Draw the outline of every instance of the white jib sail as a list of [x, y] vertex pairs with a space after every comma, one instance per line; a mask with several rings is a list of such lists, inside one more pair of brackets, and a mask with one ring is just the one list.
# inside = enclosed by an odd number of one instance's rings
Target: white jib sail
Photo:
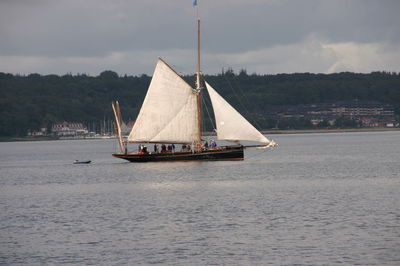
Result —
[[269, 147], [277, 145], [273, 140], [270, 140], [263, 135], [252, 125], [224, 99], [205, 81], [208, 92], [210, 96], [215, 116], [217, 131], [217, 137], [222, 140], [237, 141], [243, 140], [254, 141], [265, 143]]
[[176, 143], [191, 143], [197, 140], [198, 129], [197, 120], [197, 110], [196, 93], [194, 89], [189, 85], [173, 70], [163, 61], [159, 59], [147, 93], [136, 121], [128, 138], [128, 142], [153, 142]]

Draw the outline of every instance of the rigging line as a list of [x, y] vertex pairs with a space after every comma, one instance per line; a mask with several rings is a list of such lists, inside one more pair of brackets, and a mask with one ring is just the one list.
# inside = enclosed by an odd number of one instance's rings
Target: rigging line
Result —
[[[252, 114], [241, 100], [240, 98], [244, 98], [249, 106], [251, 106], [251, 105], [248, 100], [248, 99], [244, 93], [243, 90], [241, 90], [236, 79], [235, 80], [236, 76], [235, 74], [233, 79], [238, 87], [241, 93], [241, 96], [243, 97], [239, 97], [239, 96], [235, 89], [232, 85], [231, 83], [223, 72], [223, 76], [226, 82], [227, 82], [235, 97], [238, 101], [241, 106], [255, 125], [260, 131], [261, 128], [259, 124], [258, 124], [256, 120]], [[221, 65], [221, 61], [219, 60], [218, 55], [215, 56], [220, 65]]]
[[207, 113], [209, 119], [211, 123], [212, 127], [215, 132], [216, 128], [213, 122], [213, 120], [208, 109], [206, 99], [205, 101], [205, 97], [201, 97], [203, 104]]
[[[241, 88], [237, 79], [237, 78], [236, 74], [233, 78], [233, 80], [238, 89], [241, 93], [243, 98], [246, 102], [247, 106], [252, 106], [249, 101], [248, 97], [246, 97], [246, 95]], [[254, 116], [248, 109], [246, 110], [245, 110], [253, 121], [253, 122], [260, 131], [261, 129], [261, 128]], [[246, 106], [245, 107], [246, 109]]]
[[[258, 124], [256, 120], [250, 111], [246, 107], [243, 103], [240, 98], [242, 98], [246, 99], [248, 105], [250, 105], [246, 96], [243, 92], [243, 91], [239, 89], [241, 91], [242, 97], [239, 97], [238, 93], [237, 92], [225, 75], [224, 74], [224, 78], [228, 84], [234, 95], [237, 99], [239, 103], [244, 110], [247, 114], [248, 116], [256, 126], [259, 129], [261, 129], [259, 124]], [[235, 79], [235, 75], [233, 78], [233, 79], [238, 85], [238, 83]], [[239, 88], [241, 87], [239, 86], [238, 86]]]
[[240, 96], [239, 98], [235, 89], [232, 85], [230, 81], [225, 74], [226, 73], [223, 73], [223, 77], [226, 82], [228, 83], [229, 87], [233, 93], [234, 95], [237, 99], [242, 108], [245, 109], [246, 112], [248, 112], [247, 109], [242, 102], [240, 98]]

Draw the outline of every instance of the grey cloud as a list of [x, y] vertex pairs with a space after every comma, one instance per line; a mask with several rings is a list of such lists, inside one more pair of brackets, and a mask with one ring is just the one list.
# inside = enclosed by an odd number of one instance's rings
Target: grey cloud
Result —
[[295, 43], [301, 41], [311, 33], [318, 34], [331, 41], [340, 42], [344, 41], [373, 42], [385, 40], [399, 42], [400, 34], [400, 18], [397, 14], [400, 9], [400, 1], [347, 1], [343, 0], [335, 1], [313, 1], [278, 1], [273, 4], [258, 3], [254, 4], [245, 4], [232, 8], [217, 9], [206, 18], [206, 23], [212, 28], [211, 37], [214, 42], [211, 46], [214, 51], [221, 51], [220, 43], [230, 44], [225, 48], [234, 51], [243, 51], [277, 45]]
[[[192, 6], [192, 0], [153, 0], [139, 1], [117, 0], [113, 1], [99, 0], [34, 0], [1, 0], [0, 5], [0, 54], [1, 58], [0, 71], [16, 71], [20, 66], [21, 72], [28, 71], [35, 72], [35, 61], [38, 71], [49, 72], [54, 71], [87, 72], [91, 73], [103, 69], [115, 69], [121, 73], [151, 73], [151, 67], [157, 56], [169, 58], [191, 68], [194, 60], [188, 52], [194, 50], [196, 33], [195, 22], [195, 10]], [[331, 1], [309, 0], [300, 1], [290, 0], [199, 0], [202, 23], [202, 48], [205, 59], [210, 58], [213, 64], [209, 64], [209, 69], [219, 69], [223, 66], [211, 59], [220, 54], [224, 59], [221, 64], [235, 64], [233, 58], [239, 58], [244, 55], [275, 52], [275, 56], [263, 57], [251, 56], [252, 61], [241, 67], [256, 66], [254, 71], [271, 71], [286, 72], [295, 70], [301, 72], [301, 64], [305, 71], [327, 71], [331, 65], [323, 57], [318, 65], [318, 56], [307, 66], [307, 62], [292, 62], [286, 59], [285, 49], [310, 44], [306, 41], [312, 36], [320, 42], [325, 44], [346, 43], [381, 45], [393, 49], [387, 53], [396, 55], [398, 51], [395, 47], [400, 43], [400, 17], [397, 13], [400, 8], [400, 1], [392, 0], [375, 1], [371, 0], [341, 0]], [[259, 60], [279, 60], [280, 56], [288, 65], [263, 62]], [[304, 58], [294, 55], [299, 61]], [[350, 61], [342, 60], [342, 65]], [[380, 66], [385, 67], [384, 62]]]

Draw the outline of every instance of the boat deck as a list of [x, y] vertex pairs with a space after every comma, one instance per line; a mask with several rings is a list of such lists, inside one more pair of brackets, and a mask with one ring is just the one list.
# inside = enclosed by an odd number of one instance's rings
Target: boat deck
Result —
[[115, 157], [127, 160], [131, 162], [140, 162], [163, 161], [179, 161], [202, 160], [243, 160], [244, 157], [243, 146], [225, 146], [212, 149], [208, 149], [198, 152], [186, 151], [155, 153], [117, 153], [111, 154]]

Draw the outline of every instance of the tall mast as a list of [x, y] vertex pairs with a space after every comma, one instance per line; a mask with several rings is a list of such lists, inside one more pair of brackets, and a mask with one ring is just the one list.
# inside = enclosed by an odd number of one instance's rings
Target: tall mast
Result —
[[200, 20], [201, 19], [197, 18], [197, 71], [196, 75], [197, 75], [196, 85], [196, 89], [199, 90], [201, 89], [200, 79], [201, 71], [201, 61], [200, 50], [201, 46], [200, 41]]
[[198, 121], [198, 128], [197, 145], [197, 150], [200, 151], [202, 142], [201, 140], [202, 132], [201, 108], [201, 94], [200, 96], [201, 90], [201, 67], [200, 62], [201, 64], [200, 50], [201, 46], [200, 45], [200, 19], [198, 14], [198, 10], [197, 1], [195, 1], [196, 5], [197, 25], [197, 64], [196, 81], [196, 85], [197, 95], [196, 93], [197, 99], [197, 109], [198, 115], [197, 113]]

